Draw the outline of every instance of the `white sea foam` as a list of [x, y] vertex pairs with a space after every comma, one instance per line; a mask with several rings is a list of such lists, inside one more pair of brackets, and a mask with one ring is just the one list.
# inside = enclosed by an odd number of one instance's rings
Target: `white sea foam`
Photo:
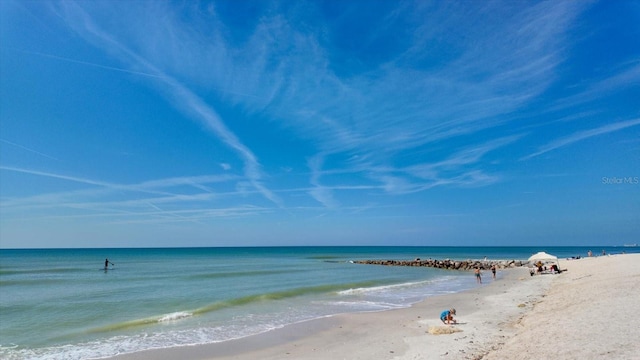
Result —
[[189, 312], [176, 312], [165, 315], [158, 319], [158, 322], [166, 322], [175, 321], [193, 316], [193, 314]]
[[394, 309], [407, 307], [409, 305], [394, 303], [378, 301], [368, 301], [364, 300], [362, 301], [338, 301], [316, 302], [320, 305], [330, 307], [343, 308], [350, 311], [373, 311]]
[[371, 293], [384, 292], [390, 290], [401, 288], [405, 288], [417, 285], [421, 285], [428, 284], [430, 281], [425, 281], [421, 282], [412, 282], [397, 284], [379, 286], [371, 287], [365, 287], [345, 290], [337, 292], [340, 295], [347, 295], [364, 294]]
[[409, 290], [413, 288], [436, 287], [445, 282], [455, 279], [457, 277], [447, 276], [423, 281], [412, 282], [370, 287], [354, 288], [337, 292], [340, 295], [360, 295], [365, 294], [386, 293], [401, 290]]

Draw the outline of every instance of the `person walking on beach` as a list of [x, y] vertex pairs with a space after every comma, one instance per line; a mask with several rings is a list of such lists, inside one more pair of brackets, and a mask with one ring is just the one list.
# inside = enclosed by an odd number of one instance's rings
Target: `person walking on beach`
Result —
[[496, 265], [494, 264], [491, 267], [492, 277], [495, 281], [496, 277]]
[[476, 267], [474, 271], [476, 277], [476, 281], [478, 284], [482, 284], [481, 274], [480, 269], [479, 267]]
[[455, 308], [451, 308], [451, 309], [443, 311], [440, 315], [440, 320], [445, 324], [449, 325], [453, 322], [454, 324], [458, 322], [453, 318], [453, 315], [456, 315], [456, 311]]
[[114, 264], [107, 259], [109, 258], [106, 258], [105, 261], [104, 268], [105, 270], [108, 269], [109, 264], [113, 265], [114, 267]]

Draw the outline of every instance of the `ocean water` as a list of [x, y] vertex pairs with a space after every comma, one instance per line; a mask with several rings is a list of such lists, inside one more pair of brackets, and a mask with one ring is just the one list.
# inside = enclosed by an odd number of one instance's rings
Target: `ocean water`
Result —
[[[426, 268], [374, 266], [353, 264], [350, 260], [431, 258], [442, 259], [525, 259], [535, 252], [544, 250], [560, 257], [585, 256], [589, 248], [489, 247], [267, 247], [261, 248], [87, 249], [23, 250], [0, 250], [0, 359], [78, 359], [101, 358], [148, 349], [220, 342], [264, 332], [302, 321], [349, 312], [383, 311], [407, 306], [431, 296], [461, 291], [477, 286], [474, 277], [467, 273]], [[605, 248], [608, 253], [640, 252], [640, 248]], [[115, 264], [105, 271], [103, 262], [107, 257]], [[591, 248], [597, 255], [603, 248]]]

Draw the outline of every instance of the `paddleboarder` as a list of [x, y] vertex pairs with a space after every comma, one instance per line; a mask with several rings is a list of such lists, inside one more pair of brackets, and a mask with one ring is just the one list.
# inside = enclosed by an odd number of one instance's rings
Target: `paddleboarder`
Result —
[[113, 265], [112, 266], [116, 265], [114, 264], [107, 259], [109, 258], [106, 258], [105, 261], [104, 269], [106, 269], [104, 270], [108, 269], [109, 264]]

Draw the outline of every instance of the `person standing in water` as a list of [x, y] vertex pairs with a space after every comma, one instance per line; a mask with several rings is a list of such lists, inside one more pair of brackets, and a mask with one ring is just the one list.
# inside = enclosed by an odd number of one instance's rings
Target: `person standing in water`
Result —
[[105, 270], [108, 269], [109, 264], [113, 265], [114, 267], [114, 264], [107, 259], [109, 258], [106, 258], [105, 261], [104, 268]]
[[480, 284], [482, 284], [481, 276], [481, 272], [479, 267], [476, 267], [474, 271], [477, 283]]

